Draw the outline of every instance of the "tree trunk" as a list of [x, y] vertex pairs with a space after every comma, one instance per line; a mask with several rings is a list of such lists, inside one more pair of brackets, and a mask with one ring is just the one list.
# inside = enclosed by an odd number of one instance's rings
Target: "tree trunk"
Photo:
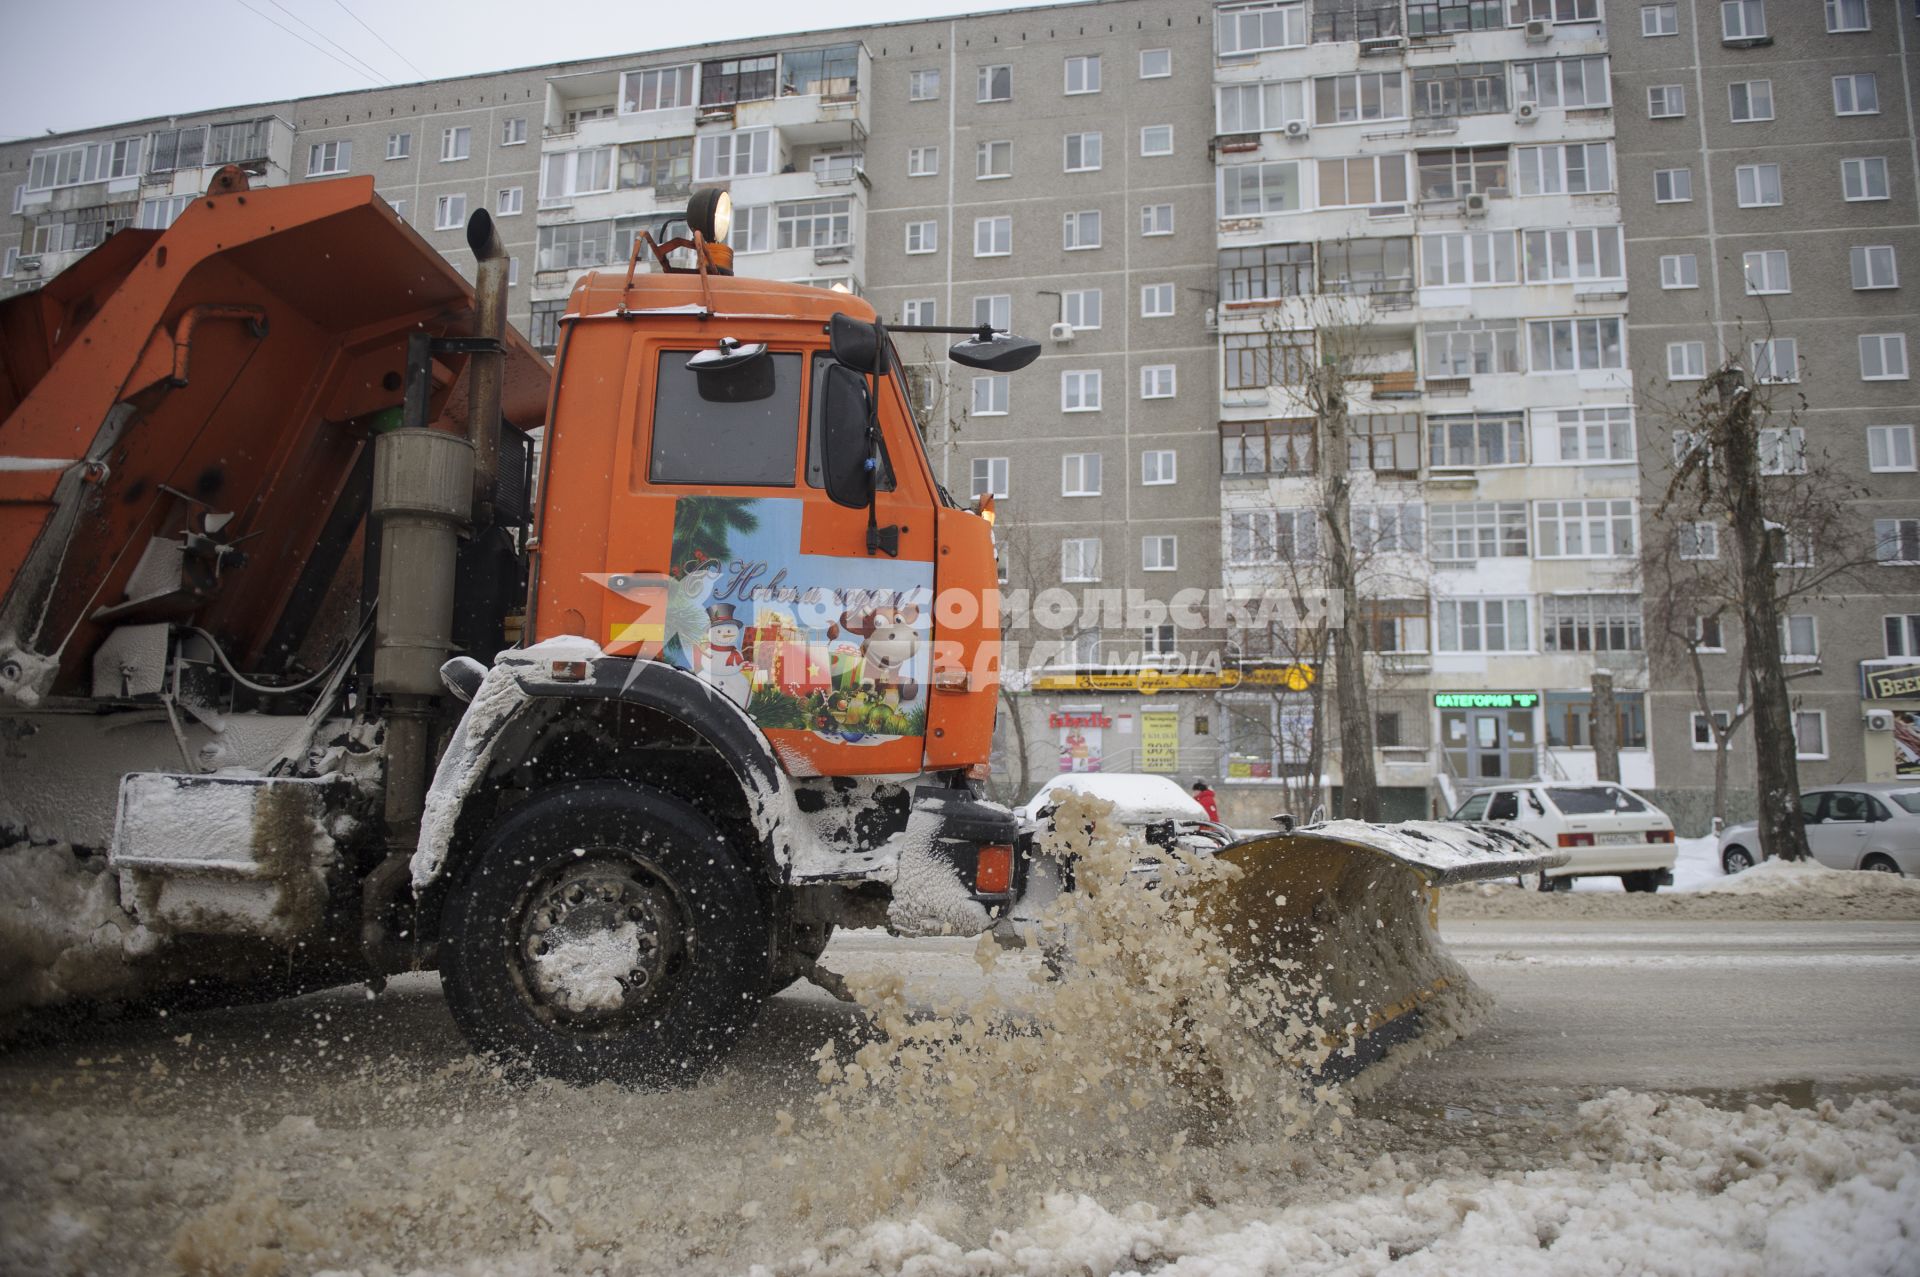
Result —
[[1595, 756], [1596, 778], [1601, 781], [1619, 783], [1621, 778], [1619, 753], [1620, 745], [1619, 721], [1612, 674], [1608, 671], [1596, 670], [1592, 676], [1591, 713], [1591, 741]]
[[1725, 828], [1727, 795], [1729, 752], [1732, 732], [1722, 733], [1715, 731], [1713, 818], [1713, 830], [1716, 834]]
[[1010, 805], [1017, 805], [1024, 802], [1032, 793], [1031, 768], [1025, 725], [1020, 705], [1003, 683], [1000, 688], [1000, 699], [1006, 710], [1015, 756], [1014, 773], [1017, 789]]
[[1776, 539], [1763, 505], [1757, 435], [1753, 420], [1752, 397], [1738, 369], [1726, 368], [1715, 374], [1722, 408], [1711, 464], [1722, 466], [1742, 582], [1741, 612], [1754, 733], [1758, 835], [1763, 855], [1798, 861], [1809, 855], [1799, 796], [1795, 743], [1789, 698], [1781, 660], [1778, 605], [1776, 599]]
[[1377, 822], [1380, 818], [1380, 799], [1374, 752], [1373, 708], [1368, 688], [1356, 549], [1352, 537], [1348, 433], [1344, 378], [1338, 365], [1319, 369], [1323, 382], [1319, 394], [1324, 434], [1323, 456], [1327, 558], [1327, 583], [1333, 604], [1341, 610], [1331, 631], [1342, 780], [1341, 817]]

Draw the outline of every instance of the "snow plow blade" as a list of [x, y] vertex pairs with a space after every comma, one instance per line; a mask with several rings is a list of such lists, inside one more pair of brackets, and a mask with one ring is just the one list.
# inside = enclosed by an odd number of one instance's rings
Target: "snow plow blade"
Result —
[[1437, 933], [1438, 886], [1531, 873], [1563, 862], [1566, 855], [1525, 834], [1494, 827], [1432, 822], [1385, 825], [1356, 821], [1336, 821], [1236, 842], [1216, 854], [1241, 870], [1238, 877], [1207, 892], [1201, 909], [1232, 950], [1237, 980], [1276, 978], [1308, 988], [1320, 998], [1322, 1040], [1330, 1053], [1312, 1071], [1326, 1081], [1349, 1081], [1403, 1050], [1429, 1050], [1470, 1030], [1488, 1003], [1440, 943]]

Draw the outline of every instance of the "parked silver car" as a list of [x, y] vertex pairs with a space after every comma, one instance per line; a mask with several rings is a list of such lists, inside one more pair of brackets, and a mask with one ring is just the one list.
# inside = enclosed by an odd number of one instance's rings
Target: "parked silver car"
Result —
[[[1807, 788], [1801, 799], [1810, 851], [1815, 859], [1830, 868], [1872, 870], [1909, 875], [1920, 873], [1920, 787], [1910, 782], [1877, 782]], [[1750, 822], [1729, 827], [1718, 838], [1723, 871], [1736, 874], [1761, 860], [1756, 824]]]

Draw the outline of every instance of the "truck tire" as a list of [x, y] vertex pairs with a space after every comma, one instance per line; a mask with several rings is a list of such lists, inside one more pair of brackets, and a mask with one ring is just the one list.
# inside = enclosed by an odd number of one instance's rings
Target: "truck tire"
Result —
[[518, 805], [491, 833], [443, 908], [441, 971], [449, 1011], [474, 1048], [521, 1069], [583, 1084], [609, 1079], [652, 1086], [692, 1084], [733, 1046], [769, 994], [768, 921], [752, 875], [703, 816], [677, 798], [617, 782], [598, 780], [558, 785]]

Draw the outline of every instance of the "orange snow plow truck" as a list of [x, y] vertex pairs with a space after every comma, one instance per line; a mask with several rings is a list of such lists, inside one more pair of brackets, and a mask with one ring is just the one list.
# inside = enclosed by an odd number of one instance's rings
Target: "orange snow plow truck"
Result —
[[[572, 291], [552, 368], [504, 323], [509, 262], [484, 211], [468, 224], [472, 285], [379, 199], [366, 177], [260, 190], [231, 168], [166, 231], [124, 230], [39, 290], [0, 302], [0, 861], [8, 928], [0, 937], [0, 1010], [193, 989], [238, 997], [438, 967], [453, 1016], [475, 1046], [572, 1079], [686, 1080], [726, 1052], [771, 993], [810, 974], [837, 925], [950, 935], [1012, 927], [1070, 879], [983, 790], [994, 730], [999, 632], [991, 513], [955, 506], [927, 463], [885, 325], [853, 295], [733, 276], [724, 193], [699, 191], [677, 236], [640, 234], [624, 270], [588, 275]], [[1390, 1041], [1449, 983], [1428, 964], [1427, 882], [1518, 872], [1539, 859], [1512, 841], [1429, 825], [1418, 837], [1335, 826], [1232, 847], [1252, 889], [1228, 904], [1241, 942], [1338, 968], [1331, 946], [1390, 944], [1346, 993], [1356, 1040]], [[1000, 373], [1032, 363], [1037, 344], [988, 329], [956, 333], [955, 362]], [[1392, 914], [1393, 927], [1325, 928], [1317, 901]]]

